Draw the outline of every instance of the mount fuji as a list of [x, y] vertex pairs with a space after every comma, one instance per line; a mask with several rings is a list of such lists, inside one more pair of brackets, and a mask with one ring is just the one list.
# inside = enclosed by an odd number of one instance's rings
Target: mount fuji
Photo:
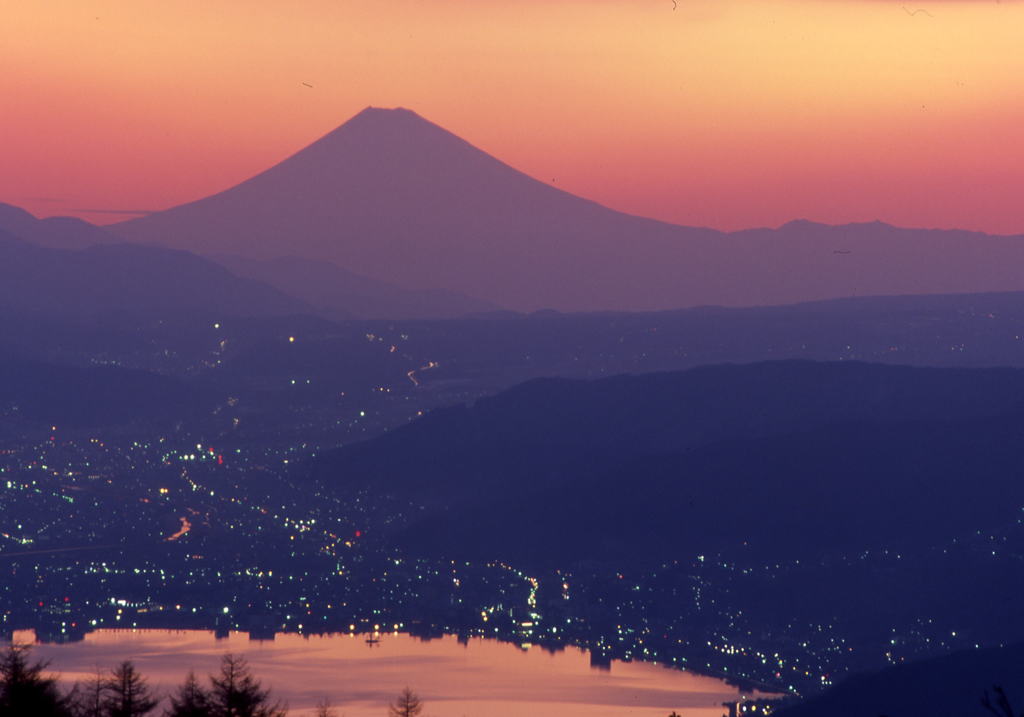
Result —
[[[366, 109], [319, 140], [260, 174], [215, 195], [106, 228], [129, 240], [260, 262], [263, 280], [275, 281], [269, 266], [283, 258], [330, 263], [348, 272], [406, 289], [474, 298], [467, 305], [522, 310], [658, 310], [710, 304], [731, 306], [777, 304], [851, 296], [1024, 290], [1024, 236], [994, 236], [958, 230], [903, 229], [877, 222], [832, 226], [799, 220], [774, 229], [755, 229], [729, 233], [675, 225], [618, 212], [533, 179], [407, 109]], [[294, 292], [295, 270], [292, 262], [286, 278]]]

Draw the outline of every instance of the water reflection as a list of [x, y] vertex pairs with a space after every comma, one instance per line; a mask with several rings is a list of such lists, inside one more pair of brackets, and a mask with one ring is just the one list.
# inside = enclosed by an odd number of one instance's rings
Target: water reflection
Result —
[[[387, 703], [405, 685], [419, 693], [426, 702], [424, 717], [521, 717], [620, 717], [627, 715], [666, 717], [673, 709], [686, 717], [717, 717], [723, 714], [722, 702], [737, 697], [738, 691], [719, 680], [642, 663], [613, 662], [609, 668], [593, 667], [589, 653], [572, 647], [556, 653], [478, 638], [458, 640], [454, 635], [427, 641], [399, 633], [382, 635], [378, 643], [368, 644], [364, 635], [305, 636], [279, 633], [274, 641], [256, 642], [239, 632], [217, 640], [210, 632], [134, 631], [99, 630], [75, 644], [37, 646], [36, 655], [49, 660], [65, 680], [88, 679], [98, 667], [106, 669], [122, 659], [131, 659], [163, 695], [175, 688], [191, 668], [201, 675], [214, 671], [224, 652], [244, 653], [258, 676], [291, 706], [290, 715], [306, 716], [320, 698], [328, 697], [345, 717], [385, 717]], [[33, 633], [15, 633], [16, 641], [32, 642]]]

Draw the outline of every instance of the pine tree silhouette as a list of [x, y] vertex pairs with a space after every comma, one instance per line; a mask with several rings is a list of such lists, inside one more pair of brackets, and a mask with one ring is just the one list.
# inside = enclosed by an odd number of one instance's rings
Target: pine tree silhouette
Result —
[[95, 675], [88, 681], [84, 683], [77, 683], [72, 692], [74, 707], [73, 711], [76, 717], [105, 717], [105, 705], [104, 701], [106, 677], [103, 671], [97, 669]]
[[[998, 717], [1018, 717], [1014, 711], [1007, 695], [1002, 687], [998, 685], [994, 685], [992, 689], [992, 696], [987, 689], [980, 703], [990, 712]], [[1021, 713], [1020, 717], [1024, 717], [1024, 713]], [[995, 700], [993, 703], [993, 695]]]
[[145, 680], [137, 670], [131, 661], [124, 661], [112, 670], [104, 685], [105, 691], [105, 717], [140, 717], [153, 711], [159, 702], [154, 698]]
[[423, 704], [419, 697], [408, 687], [405, 687], [394, 702], [389, 705], [388, 711], [389, 717], [416, 717], [423, 711]]
[[278, 702], [272, 701], [269, 690], [263, 689], [259, 681], [254, 678], [246, 660], [240, 656], [228, 654], [222, 658], [219, 676], [210, 676], [211, 686], [209, 693], [210, 716], [215, 717], [284, 717], [288, 711]]
[[165, 712], [165, 717], [210, 717], [211, 714], [208, 695], [198, 682], [194, 672], [190, 671], [184, 683], [178, 688], [177, 692], [169, 697], [169, 706]]
[[0, 658], [0, 717], [18, 717], [31, 715], [33, 717], [72, 717], [71, 707], [69, 698], [61, 694], [57, 687], [56, 677], [43, 674], [49, 664], [44, 662], [30, 663], [28, 657], [30, 649], [27, 645], [10, 645]]
[[317, 703], [315, 717], [337, 717], [337, 712], [333, 709], [330, 701], [326, 697]]

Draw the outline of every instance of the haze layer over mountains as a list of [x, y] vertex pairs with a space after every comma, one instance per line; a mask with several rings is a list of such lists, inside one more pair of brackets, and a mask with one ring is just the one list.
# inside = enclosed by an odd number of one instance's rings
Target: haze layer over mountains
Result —
[[476, 298], [476, 307], [495, 304], [512, 310], [652, 310], [711, 304], [730, 305], [776, 304], [855, 295], [1004, 291], [1024, 288], [1017, 266], [1024, 258], [1022, 237], [998, 237], [963, 231], [901, 229], [877, 222], [833, 227], [799, 220], [775, 229], [756, 229], [730, 233], [678, 226], [620, 213], [528, 177], [408, 110], [368, 108], [308, 147], [266, 171], [218, 194], [109, 228], [127, 239], [262, 261], [286, 256], [332, 263], [346, 270], [408, 289], [440, 290]]
[[189, 252], [161, 247], [125, 243], [94, 226], [68, 218], [37, 219], [13, 206], [0, 204], [0, 317], [23, 319], [37, 317], [79, 321], [117, 321], [127, 318], [144, 320], [214, 319], [219, 316], [270, 316], [313, 312], [311, 307], [264, 283], [236, 276], [219, 264]]
[[365, 318], [449, 318], [499, 308], [491, 304], [448, 291], [411, 291], [349, 272], [328, 262], [286, 257], [267, 262], [239, 256], [203, 256], [186, 250], [128, 242], [104, 229], [72, 217], [37, 218], [16, 206], [0, 203], [0, 314], [16, 312], [20, 318], [42, 317], [109, 322], [128, 318], [148, 320], [186, 320], [309, 314], [337, 320]]

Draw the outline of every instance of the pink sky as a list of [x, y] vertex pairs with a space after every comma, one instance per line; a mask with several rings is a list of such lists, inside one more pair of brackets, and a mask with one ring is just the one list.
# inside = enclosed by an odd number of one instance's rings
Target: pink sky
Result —
[[73, 214], [101, 223], [124, 216], [85, 210], [158, 210], [224, 189], [275, 163], [327, 132], [367, 105], [408, 107], [518, 168], [547, 182], [621, 210], [681, 223], [729, 229], [778, 224], [799, 217], [834, 223], [877, 219], [906, 226], [961, 227], [1000, 233], [1024, 232], [1024, 168], [1019, 148], [1024, 146], [1024, 57], [1019, 48], [1024, 2], [955, 0], [903, 3], [884, 0], [676, 0], [610, 0], [301, 0], [225, 0], [221, 2], [138, 0], [6, 2], [0, 32], [0, 138], [0, 199], [40, 215]]

